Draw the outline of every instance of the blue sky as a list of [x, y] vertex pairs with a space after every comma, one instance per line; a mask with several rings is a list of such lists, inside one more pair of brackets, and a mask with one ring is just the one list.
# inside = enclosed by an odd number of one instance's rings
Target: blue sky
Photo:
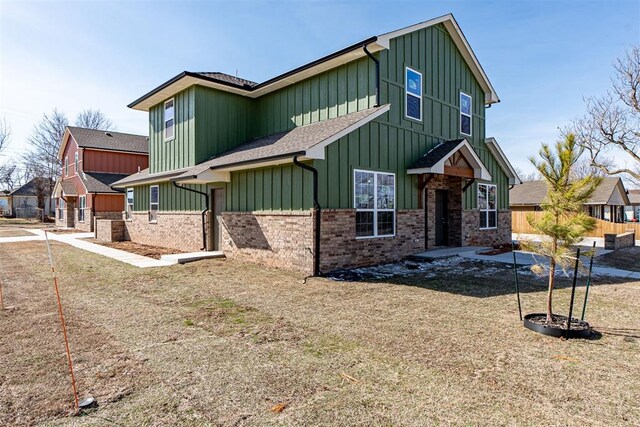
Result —
[[583, 96], [601, 95], [609, 88], [613, 61], [640, 39], [640, 1], [453, 1], [357, 1], [345, 2], [331, 1], [261, 2], [255, 1], [213, 2], [129, 1], [40, 2], [0, 0], [0, 117], [4, 116], [13, 129], [12, 143], [0, 162], [23, 151], [34, 124], [55, 106], [72, 118], [84, 108], [98, 108], [114, 121], [118, 131], [147, 134], [147, 114], [125, 108], [128, 103], [182, 71], [222, 71], [256, 81], [262, 81], [368, 37], [453, 12], [502, 101], [487, 111], [487, 136], [495, 136], [515, 166], [530, 172], [527, 156], [537, 152], [541, 142], [554, 142], [559, 128], [584, 112]]

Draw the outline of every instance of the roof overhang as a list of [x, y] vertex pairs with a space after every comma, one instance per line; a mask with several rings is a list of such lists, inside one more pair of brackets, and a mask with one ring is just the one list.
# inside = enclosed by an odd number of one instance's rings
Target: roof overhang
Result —
[[173, 96], [177, 93], [193, 85], [198, 85], [224, 91], [251, 98], [256, 98], [284, 87], [366, 56], [363, 47], [368, 45], [368, 50], [372, 53], [382, 50], [382, 46], [375, 44], [376, 37], [372, 37], [358, 43], [268, 80], [255, 86], [241, 86], [211, 77], [188, 71], [184, 71], [131, 103], [127, 107], [142, 111], [148, 111], [152, 106], [156, 105]]
[[388, 50], [390, 46], [390, 40], [418, 30], [439, 24], [443, 24], [461, 53], [465, 61], [483, 89], [485, 93], [485, 103], [488, 104], [498, 103], [500, 100], [493, 86], [489, 80], [480, 63], [455, 19], [452, 14], [447, 14], [440, 17], [387, 33], [377, 36], [377, 43]]
[[68, 127], [65, 127], [65, 130], [63, 134], [62, 141], [59, 148], [57, 157], [59, 161], [63, 160], [62, 157], [66, 148], [68, 141], [71, 136], [71, 135], [70, 131]]
[[462, 154], [473, 170], [474, 174], [473, 178], [476, 179], [486, 181], [492, 181], [492, 177], [485, 165], [482, 162], [469, 142], [465, 138], [445, 156], [432, 166], [430, 167], [415, 168], [407, 170], [407, 174], [436, 174], [445, 175], [445, 162], [458, 151]]
[[179, 169], [160, 173], [149, 174], [147, 169], [124, 178], [111, 184], [110, 187], [116, 189], [124, 189], [133, 186], [163, 182], [168, 182], [173, 178], [184, 173], [190, 169], [187, 168], [183, 168]]
[[128, 107], [136, 110], [145, 111], [173, 96], [177, 93], [191, 86], [196, 85], [212, 88], [251, 98], [257, 98], [274, 91], [350, 62], [365, 57], [364, 46], [372, 53], [390, 48], [391, 40], [417, 30], [440, 24], [444, 25], [474, 76], [477, 80], [485, 93], [485, 104], [491, 104], [501, 102], [498, 96], [466, 38], [452, 14], [448, 14], [443, 16], [381, 35], [372, 37], [277, 76], [254, 86], [240, 85], [189, 71], [184, 71], [129, 104]]
[[505, 173], [507, 175], [510, 185], [516, 185], [523, 184], [517, 173], [515, 169], [511, 164], [496, 140], [493, 136], [485, 139], [485, 144]]

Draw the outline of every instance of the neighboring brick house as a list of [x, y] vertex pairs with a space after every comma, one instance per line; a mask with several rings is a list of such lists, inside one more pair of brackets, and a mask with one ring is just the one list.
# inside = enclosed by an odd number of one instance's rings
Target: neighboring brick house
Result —
[[25, 184], [11, 191], [4, 191], [0, 192], [0, 212], [3, 216], [7, 216], [23, 218], [39, 218], [53, 214], [54, 205], [50, 197], [50, 192], [52, 180], [44, 178], [34, 178]]
[[112, 185], [127, 192], [128, 208], [125, 234], [134, 241], [186, 250], [222, 250], [227, 256], [314, 273], [397, 260], [435, 246], [492, 245], [512, 240], [508, 188], [520, 181], [494, 138], [485, 138], [485, 109], [500, 101], [452, 14], [370, 38], [264, 82], [256, 83], [221, 73], [184, 71], [130, 104], [130, 108], [150, 113], [150, 167]]
[[111, 188], [111, 184], [138, 171], [148, 167], [148, 138], [144, 136], [75, 127], [66, 127], [58, 157], [62, 164], [61, 176], [56, 182], [52, 196], [56, 202], [56, 225], [74, 228], [84, 231], [94, 231], [94, 218], [121, 219], [125, 206], [122, 191]]

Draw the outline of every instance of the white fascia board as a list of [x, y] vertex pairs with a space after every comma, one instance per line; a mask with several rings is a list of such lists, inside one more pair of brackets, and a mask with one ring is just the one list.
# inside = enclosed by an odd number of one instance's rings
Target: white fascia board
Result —
[[494, 137], [490, 137], [485, 139], [485, 143], [492, 154], [508, 177], [510, 185], [516, 185], [523, 184], [517, 173], [515, 169], [509, 161], [505, 154], [501, 148], [497, 141]]
[[222, 171], [208, 169], [196, 175], [192, 175], [191, 177], [178, 178], [174, 179], [174, 181], [185, 184], [204, 184], [216, 182], [230, 182], [230, 172], [226, 171]]
[[306, 150], [306, 158], [325, 160], [325, 148], [329, 145], [375, 119], [390, 110], [390, 104], [386, 104], [377, 111], [369, 115], [348, 127]]
[[377, 43], [386, 49], [390, 49], [390, 40], [410, 33], [416, 31], [442, 23], [449, 33], [472, 72], [482, 87], [485, 93], [485, 103], [488, 104], [498, 103], [500, 100], [495, 90], [484, 71], [462, 31], [452, 14], [448, 14], [443, 16], [426, 21], [378, 36]]
[[[187, 168], [180, 169], [167, 172], [163, 172], [154, 174], [148, 174], [143, 177], [140, 177], [140, 179], [130, 178], [133, 176], [139, 173], [135, 173], [125, 178], [110, 185], [110, 187], [123, 189], [128, 187], [140, 185], [156, 183], [169, 181], [173, 178], [186, 172], [190, 169]], [[128, 181], [121, 182], [126, 179]]]
[[68, 145], [68, 140], [71, 134], [68, 128], [69, 127], [65, 127], [65, 131], [64, 131], [62, 139], [62, 143], [60, 146], [57, 157], [58, 160], [62, 161], [62, 156], [66, 148], [67, 143]]
[[444, 174], [444, 168], [446, 160], [450, 158], [456, 152], [460, 151], [468, 162], [470, 163], [474, 171], [474, 178], [484, 181], [492, 181], [492, 176], [475, 152], [475, 151], [466, 139], [464, 139], [448, 155], [437, 162], [434, 166], [426, 168], [408, 169], [406, 174]]

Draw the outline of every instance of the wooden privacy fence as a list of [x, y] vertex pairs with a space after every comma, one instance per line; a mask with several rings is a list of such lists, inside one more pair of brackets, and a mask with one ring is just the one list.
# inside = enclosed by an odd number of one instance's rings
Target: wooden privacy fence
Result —
[[[598, 219], [596, 219], [596, 228], [587, 234], [588, 237], [604, 237], [605, 234], [619, 234], [631, 231], [636, 232], [636, 239], [640, 239], [640, 223], [615, 223]], [[540, 211], [533, 212], [519, 211], [512, 211], [512, 233], [532, 234], [536, 234], [536, 232], [530, 225], [527, 219], [527, 215], [532, 215], [536, 218], [541, 216], [544, 213]]]

